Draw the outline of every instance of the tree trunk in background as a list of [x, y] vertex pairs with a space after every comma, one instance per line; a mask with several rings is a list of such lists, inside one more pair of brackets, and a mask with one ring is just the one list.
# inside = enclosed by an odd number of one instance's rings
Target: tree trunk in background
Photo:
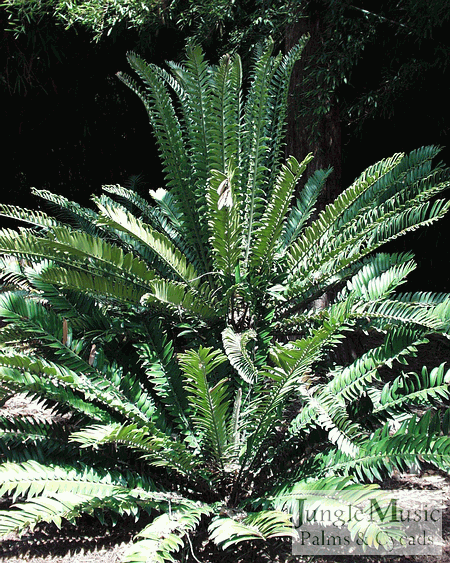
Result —
[[[300, 161], [311, 151], [314, 155], [314, 160], [308, 165], [307, 172], [302, 178], [303, 183], [316, 170], [332, 166], [334, 171], [328, 180], [325, 189], [319, 198], [318, 208], [321, 209], [342, 191], [341, 182], [342, 167], [341, 162], [341, 126], [338, 104], [332, 99], [328, 101], [331, 109], [328, 113], [320, 118], [319, 123], [310, 113], [303, 115], [299, 112], [308, 104], [304, 89], [312, 86], [311, 79], [308, 75], [308, 67], [330, 31], [324, 24], [320, 9], [317, 5], [308, 17], [300, 18], [297, 23], [287, 28], [285, 39], [286, 52], [296, 44], [302, 35], [309, 34], [310, 38], [303, 52], [301, 60], [297, 62], [294, 68], [291, 81], [289, 97], [286, 155], [293, 155]], [[303, 186], [300, 181], [299, 189]], [[324, 105], [328, 100], [323, 100]]]

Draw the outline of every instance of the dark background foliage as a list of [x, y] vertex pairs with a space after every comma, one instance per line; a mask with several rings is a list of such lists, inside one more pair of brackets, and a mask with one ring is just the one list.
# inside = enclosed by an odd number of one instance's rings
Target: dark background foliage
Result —
[[[336, 171], [327, 197], [331, 198], [354, 179], [365, 167], [395, 152], [408, 151], [425, 144], [443, 145], [442, 160], [450, 165], [450, 108], [448, 101], [450, 38], [450, 7], [446, 1], [350, 2], [346, 0], [227, 2], [200, 0], [193, 2], [173, 1], [169, 11], [154, 10], [145, 25], [131, 25], [129, 21], [121, 21], [95, 39], [93, 30], [76, 22], [67, 29], [56, 19], [49, 1], [40, 12], [26, 11], [27, 3], [10, 3], [0, 11], [1, 38], [0, 65], [1, 118], [3, 135], [3, 202], [35, 207], [29, 187], [48, 189], [86, 204], [91, 193], [99, 193], [103, 184], [132, 183], [144, 196], [149, 188], [155, 188], [162, 182], [158, 159], [142, 103], [114, 77], [119, 70], [127, 70], [126, 51], [135, 50], [149, 60], [161, 65], [166, 59], [181, 60], [186, 39], [194, 34], [203, 44], [212, 60], [227, 49], [239, 48], [245, 63], [254, 44], [268, 32], [275, 36], [280, 48], [304, 31], [311, 34], [311, 44], [293, 95], [287, 147], [301, 159], [309, 151], [317, 152], [317, 165], [333, 164]], [[448, 267], [447, 234], [450, 221], [445, 221], [402, 241], [392, 249], [413, 248], [421, 265], [420, 277], [412, 278], [411, 287], [418, 285], [425, 290], [450, 290]], [[168, 3], [152, 3], [160, 7]]]

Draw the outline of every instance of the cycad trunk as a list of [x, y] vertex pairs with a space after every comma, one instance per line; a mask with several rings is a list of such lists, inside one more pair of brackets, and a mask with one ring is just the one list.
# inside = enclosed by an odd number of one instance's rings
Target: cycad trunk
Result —
[[[334, 171], [327, 181], [326, 188], [319, 198], [318, 208], [322, 209], [342, 191], [341, 182], [341, 127], [339, 107], [334, 98], [322, 100], [322, 105], [328, 105], [331, 109], [317, 121], [312, 112], [299, 111], [308, 107], [307, 90], [314, 85], [313, 78], [308, 68], [323, 43], [332, 30], [328, 29], [324, 22], [321, 11], [317, 5], [311, 12], [309, 17], [300, 18], [297, 23], [288, 27], [286, 31], [285, 40], [286, 52], [294, 46], [302, 35], [309, 34], [310, 38], [303, 52], [301, 59], [296, 63], [292, 75], [289, 96], [288, 121], [286, 155], [292, 155], [301, 160], [306, 154], [313, 152], [314, 158], [308, 166], [307, 172], [303, 177], [303, 182], [316, 170], [332, 166]], [[303, 186], [301, 180], [298, 190]]]

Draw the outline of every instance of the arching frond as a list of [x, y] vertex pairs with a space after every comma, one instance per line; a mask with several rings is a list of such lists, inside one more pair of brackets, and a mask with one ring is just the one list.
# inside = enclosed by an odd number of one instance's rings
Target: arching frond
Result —
[[0, 465], [1, 484], [0, 489], [0, 494], [13, 494], [14, 501], [19, 497], [33, 498], [40, 496], [44, 491], [48, 494], [70, 492], [83, 495], [90, 495], [94, 494], [103, 496], [110, 495], [116, 490], [127, 486], [125, 478], [118, 473], [104, 472], [85, 467], [75, 468], [68, 466], [49, 466], [40, 464], [34, 461], [29, 461], [22, 463], [5, 463]]
[[145, 93], [130, 77], [120, 73], [119, 78], [139, 95], [147, 110], [155, 134], [159, 149], [167, 184], [174, 192], [183, 219], [183, 232], [195, 250], [205, 273], [210, 270], [204, 246], [205, 239], [200, 227], [200, 219], [193, 186], [189, 189], [185, 189], [191, 179], [192, 173], [188, 157], [189, 153], [185, 146], [182, 127], [178, 119], [169, 94], [164, 83], [155, 71], [154, 66], [146, 63], [138, 56], [132, 53], [127, 56], [130, 64], [146, 85]]
[[112, 424], [108, 425], [96, 425], [87, 427], [77, 432], [73, 432], [70, 437], [70, 441], [79, 444], [83, 448], [97, 448], [105, 444], [112, 444], [132, 449], [153, 465], [166, 467], [186, 476], [191, 476], [195, 470], [198, 460], [183, 444], [172, 440], [169, 436], [157, 431], [151, 426], [147, 427], [134, 424]]
[[[412, 466], [419, 467], [425, 461], [447, 472], [450, 466], [450, 444], [448, 435], [440, 435], [441, 429], [449, 426], [439, 422], [439, 415], [428, 410], [428, 414], [420, 419], [416, 416], [411, 416], [393, 433], [388, 423], [373, 433], [361, 447], [359, 455], [351, 457], [341, 452], [332, 451], [325, 454], [320, 453], [310, 462], [316, 474], [323, 475], [354, 475], [357, 479], [367, 481], [382, 480], [395, 470], [408, 471]], [[448, 420], [448, 410], [445, 418]]]
[[329, 168], [325, 170], [317, 170], [311, 175], [300, 193], [295, 205], [291, 209], [284, 226], [283, 231], [280, 237], [281, 241], [281, 250], [283, 251], [292, 244], [293, 244], [298, 237], [310, 218], [312, 214], [318, 197], [323, 188], [328, 177], [331, 173], [333, 169]]
[[448, 383], [450, 382], [450, 370], [445, 371], [445, 364], [441, 364], [440, 366], [429, 371], [425, 365], [420, 374], [412, 372], [406, 374], [402, 374], [389, 383], [386, 383], [381, 392], [373, 395], [374, 404], [373, 413], [374, 416], [392, 416], [405, 410], [405, 406], [416, 405], [425, 405], [429, 406], [435, 402], [441, 402], [446, 400], [449, 395]]
[[256, 382], [258, 375], [258, 371], [252, 360], [246, 347], [249, 341], [256, 339], [256, 332], [250, 330], [240, 334], [235, 333], [229, 326], [222, 333], [222, 338], [225, 352], [231, 364], [237, 371], [240, 376], [247, 383], [252, 384]]
[[208, 287], [204, 283], [195, 290], [189, 289], [186, 285], [168, 280], [159, 280], [152, 283], [152, 291], [142, 296], [141, 300], [141, 304], [150, 306], [160, 307], [164, 310], [181, 315], [189, 315], [203, 319], [217, 319], [218, 312]]
[[55, 209], [56, 215], [60, 217], [62, 221], [68, 222], [72, 226], [80, 229], [92, 235], [98, 235], [100, 230], [96, 227], [95, 222], [97, 215], [92, 209], [84, 207], [75, 202], [71, 201], [59, 194], [54, 194], [47, 190], [40, 190], [33, 188], [31, 190], [32, 194], [37, 196], [47, 201], [50, 206]]
[[0, 204], [0, 216], [18, 220], [39, 227], [53, 227], [61, 225], [61, 223], [52, 217], [42, 211], [26, 209], [16, 206]]
[[417, 331], [407, 325], [394, 328], [387, 336], [383, 344], [366, 352], [347, 367], [337, 367], [329, 374], [330, 382], [326, 385], [331, 393], [347, 401], [353, 400], [363, 394], [365, 389], [376, 380], [381, 380], [378, 371], [382, 366], [392, 367], [394, 362], [407, 363], [407, 356], [415, 354], [417, 350], [417, 345], [428, 342], [421, 331]]
[[174, 561], [172, 553], [178, 551], [184, 545], [183, 538], [194, 530], [199, 525], [200, 521], [203, 516], [208, 516], [212, 511], [211, 507], [205, 505], [189, 507], [163, 514], [157, 517], [137, 535], [137, 538], [143, 538], [135, 542], [127, 551], [122, 561], [130, 563], [144, 562], [149, 563], [164, 563], [167, 561]]
[[[0, 416], [0, 459], [4, 462], [21, 462], [32, 459], [42, 462], [59, 461], [73, 457], [75, 453], [73, 446], [68, 445], [67, 440], [69, 431], [63, 423], [51, 420], [44, 416], [39, 417], [39, 413], [34, 416]], [[57, 418], [56, 414], [52, 413], [53, 417]]]
[[228, 517], [220, 517], [213, 520], [209, 527], [210, 536], [213, 541], [224, 549], [242, 542], [252, 540], [266, 540], [277, 537], [295, 537], [296, 533], [292, 525], [291, 517], [283, 511], [267, 510], [265, 511], [255, 512], [238, 520]]
[[135, 217], [130, 213], [122, 209], [103, 204], [97, 199], [97, 204], [102, 214], [99, 223], [109, 225], [119, 230], [124, 231], [136, 238], [142, 243], [150, 247], [153, 252], [182, 280], [188, 283], [198, 278], [198, 274], [178, 249], [173, 245], [169, 239]]
[[316, 221], [306, 228], [299, 239], [291, 248], [288, 253], [288, 260], [290, 264], [294, 265], [302, 260], [306, 253], [311, 252], [315, 244], [319, 243], [321, 237], [325, 235], [345, 212], [355, 202], [388, 174], [403, 158], [403, 154], [397, 154], [392, 157], [381, 161], [375, 165], [367, 169], [353, 185], [348, 188], [331, 204], [326, 207], [321, 213]]

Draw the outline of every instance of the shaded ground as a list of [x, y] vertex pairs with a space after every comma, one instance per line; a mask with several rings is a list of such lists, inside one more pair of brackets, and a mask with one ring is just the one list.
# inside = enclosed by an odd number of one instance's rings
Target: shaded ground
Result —
[[62, 529], [58, 530], [53, 526], [43, 526], [33, 534], [28, 534], [20, 538], [16, 535], [10, 534], [0, 543], [0, 560], [4, 560], [10, 563], [18, 563], [24, 561], [29, 561], [33, 563], [56, 563], [63, 562], [86, 563], [117, 563], [122, 560], [127, 545], [131, 540], [133, 533], [131, 529], [117, 529], [109, 533], [104, 527], [86, 520], [81, 521], [78, 527], [63, 525]]

